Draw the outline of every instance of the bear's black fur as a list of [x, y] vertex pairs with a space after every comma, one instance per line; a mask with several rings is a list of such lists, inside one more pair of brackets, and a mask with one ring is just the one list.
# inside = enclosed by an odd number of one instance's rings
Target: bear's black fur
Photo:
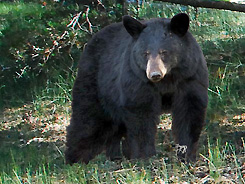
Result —
[[[65, 153], [67, 163], [83, 162], [87, 163], [105, 149], [108, 158], [113, 159], [121, 158], [121, 151], [125, 157], [130, 159], [150, 157], [155, 154], [155, 137], [160, 115], [165, 112], [171, 112], [173, 118], [172, 131], [176, 143], [181, 149], [176, 153], [181, 159], [194, 160], [198, 141], [204, 123], [208, 98], [207, 92], [208, 86], [208, 73], [205, 59], [199, 46], [189, 31], [189, 18], [184, 12], [176, 15], [171, 19], [158, 18], [140, 22], [128, 16], [123, 16], [123, 22], [110, 25], [95, 34], [85, 48], [80, 61], [78, 72], [73, 89], [72, 113], [71, 122], [67, 129], [67, 149]], [[119, 146], [122, 140], [122, 152]]]

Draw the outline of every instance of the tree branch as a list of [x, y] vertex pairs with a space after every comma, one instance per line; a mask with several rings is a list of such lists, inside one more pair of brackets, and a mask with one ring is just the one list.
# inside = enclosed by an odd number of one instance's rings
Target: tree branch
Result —
[[195, 0], [154, 0], [157, 1], [166, 2], [178, 4], [185, 5], [189, 5], [195, 7], [211, 8], [216, 9], [223, 9], [228, 10], [241, 12], [245, 12], [245, 4], [240, 4], [234, 3], [223, 1], [213, 1]]

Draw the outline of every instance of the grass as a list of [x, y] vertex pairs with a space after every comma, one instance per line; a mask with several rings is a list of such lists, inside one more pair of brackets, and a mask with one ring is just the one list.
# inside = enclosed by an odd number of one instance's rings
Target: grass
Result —
[[[209, 183], [230, 182], [237, 183], [243, 183], [245, 171], [244, 140], [235, 134], [245, 131], [244, 116], [235, 116], [230, 119], [220, 119], [219, 122], [213, 123], [205, 129], [201, 137], [200, 144], [199, 155], [196, 163], [188, 165], [178, 162], [175, 155], [171, 133], [171, 116], [167, 115], [163, 117], [158, 129], [158, 134], [157, 145], [158, 155], [148, 160], [123, 160], [120, 162], [107, 161], [104, 154], [99, 155], [87, 165], [81, 164], [77, 164], [70, 166], [64, 164], [64, 150], [66, 127], [69, 123], [70, 113], [70, 103], [59, 104], [48, 100], [44, 101], [40, 100], [16, 109], [13, 108], [5, 110], [2, 124], [1, 125], [0, 143], [1, 147], [0, 152], [0, 183], [165, 183], [198, 183], [206, 181]], [[235, 136], [235, 139], [230, 138]]]
[[[209, 102], [207, 124], [201, 136], [197, 162], [187, 165], [178, 162], [175, 155], [171, 133], [171, 115], [165, 115], [161, 117], [161, 122], [158, 128], [157, 148], [158, 154], [148, 160], [124, 160], [117, 162], [106, 160], [104, 153], [98, 156], [87, 165], [81, 164], [65, 165], [64, 158], [66, 127], [69, 123], [71, 111], [71, 91], [74, 80], [75, 71], [66, 78], [61, 75], [57, 75], [56, 80], [47, 80], [44, 88], [38, 88], [34, 89], [32, 102], [15, 108], [11, 107], [3, 110], [0, 115], [0, 183], [85, 183], [133, 183], [238, 183], [245, 183], [245, 145], [244, 141], [245, 123], [245, 102], [244, 98], [245, 92], [244, 84], [245, 80], [244, 56], [245, 17], [241, 13], [225, 11], [210, 10], [199, 8], [197, 14], [194, 8], [173, 5], [145, 3], [138, 13], [136, 8], [131, 7], [130, 12], [141, 17], [169, 17], [181, 10], [189, 13], [191, 18], [191, 30], [202, 47], [208, 63], [210, 73]], [[1, 14], [8, 14], [13, 11], [31, 13], [35, 10], [31, 4], [21, 3], [17, 6], [13, 4], [2, 3], [0, 7]]]

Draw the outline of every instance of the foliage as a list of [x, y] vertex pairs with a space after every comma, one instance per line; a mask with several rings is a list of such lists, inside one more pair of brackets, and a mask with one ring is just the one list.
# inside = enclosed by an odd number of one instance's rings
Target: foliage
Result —
[[[41, 4], [36, 1], [36, 3], [31, 2], [27, 4], [19, 2], [15, 3], [4, 3], [0, 4], [0, 13], [2, 22], [0, 26], [0, 50], [1, 60], [0, 68], [1, 72], [0, 81], [1, 84], [0, 89], [0, 106], [13, 105], [17, 105], [19, 100], [22, 101], [31, 100], [35, 94], [45, 87], [45, 82], [50, 81], [54, 82], [58, 79], [57, 75], [68, 79], [70, 75], [75, 70], [80, 53], [92, 33], [97, 31], [101, 25], [104, 26], [115, 20], [115, 16], [112, 11], [108, 14], [104, 12], [99, 13], [96, 8], [91, 10], [86, 6], [81, 7], [72, 5], [67, 6], [51, 1], [44, 2]], [[90, 18], [93, 20], [91, 24]]]
[[[69, 53], [70, 45], [66, 40], [68, 38], [72, 41], [74, 34], [70, 33], [64, 34], [69, 15], [69, 10], [64, 11], [59, 7], [47, 7], [32, 3], [27, 4], [22, 3], [12, 4], [5, 3], [0, 5], [1, 12], [3, 21], [1, 25], [0, 49], [1, 61], [1, 69], [2, 73], [0, 78], [1, 88], [0, 94], [3, 101], [1, 104], [10, 102], [19, 99], [20, 95], [25, 101], [26, 97], [32, 97], [32, 91], [39, 86], [35, 85], [36, 84], [42, 85], [45, 80], [50, 79], [54, 76], [65, 73], [68, 69], [73, 67], [72, 58], [72, 54], [77, 51], [74, 48], [73, 53]], [[59, 49], [52, 49], [55, 47]], [[55, 13], [53, 10], [56, 8]], [[60, 38], [62, 34], [64, 36]]]

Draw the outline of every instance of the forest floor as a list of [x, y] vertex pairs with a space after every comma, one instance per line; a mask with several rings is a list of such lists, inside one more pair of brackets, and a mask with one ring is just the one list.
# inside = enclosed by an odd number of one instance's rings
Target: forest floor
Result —
[[[25, 105], [19, 108], [13, 108], [5, 109], [1, 115], [0, 134], [0, 183], [20, 182], [25, 183], [33, 182], [40, 183], [53, 183], [57, 182], [62, 183], [106, 183], [110, 181], [112, 183], [133, 183], [136, 181], [142, 181], [138, 183], [241, 183], [245, 183], [245, 145], [244, 141], [245, 123], [245, 114], [229, 116], [230, 117], [219, 117], [214, 120], [208, 122], [202, 134], [200, 141], [198, 158], [196, 163], [186, 165], [181, 163], [176, 159], [173, 140], [171, 134], [171, 115], [162, 115], [161, 122], [158, 127], [158, 132], [157, 145], [158, 155], [148, 160], [139, 161], [135, 160], [131, 162], [124, 160], [117, 162], [107, 161], [104, 154], [97, 157], [86, 166], [82, 164], [76, 164], [73, 166], [66, 166], [64, 163], [64, 153], [65, 145], [66, 127], [69, 123], [71, 110], [69, 104], [59, 105], [53, 102], [45, 101], [37, 104]], [[46, 169], [39, 169], [44, 166]]]

